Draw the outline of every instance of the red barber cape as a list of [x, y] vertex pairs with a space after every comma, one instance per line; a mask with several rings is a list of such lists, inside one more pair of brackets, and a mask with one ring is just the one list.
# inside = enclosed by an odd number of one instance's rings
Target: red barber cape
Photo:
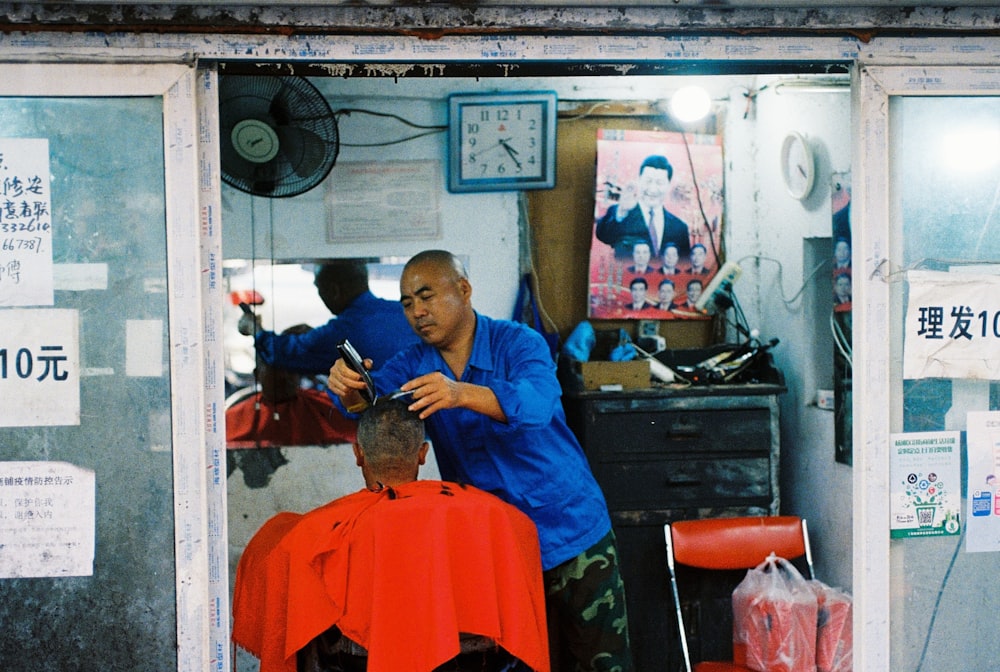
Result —
[[226, 437], [228, 449], [353, 443], [356, 435], [356, 421], [344, 417], [323, 391], [305, 388], [299, 391], [295, 399], [287, 402], [271, 403], [263, 399], [260, 392], [226, 409]]
[[369, 651], [369, 672], [427, 672], [459, 654], [459, 632], [485, 635], [538, 672], [549, 672], [546, 621], [540, 555], [535, 527], [524, 514], [493, 496], [476, 489], [438, 481], [419, 481], [376, 493], [365, 490], [337, 500], [303, 516], [274, 544], [274, 533], [289, 521], [267, 522], [250, 543], [240, 561], [234, 598], [234, 642], [261, 658], [261, 672], [295, 672], [295, 652], [333, 625]]

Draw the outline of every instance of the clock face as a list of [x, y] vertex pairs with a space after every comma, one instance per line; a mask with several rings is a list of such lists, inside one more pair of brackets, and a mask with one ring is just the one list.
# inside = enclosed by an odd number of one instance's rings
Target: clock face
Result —
[[533, 94], [457, 95], [451, 97], [450, 140], [451, 145], [449, 189], [454, 192], [549, 188], [554, 187], [555, 157], [555, 94], [546, 93]]
[[804, 137], [797, 133], [791, 133], [785, 139], [782, 145], [781, 153], [782, 175], [790, 195], [799, 200], [805, 199], [811, 192], [814, 184], [815, 176], [815, 161], [810, 147]]

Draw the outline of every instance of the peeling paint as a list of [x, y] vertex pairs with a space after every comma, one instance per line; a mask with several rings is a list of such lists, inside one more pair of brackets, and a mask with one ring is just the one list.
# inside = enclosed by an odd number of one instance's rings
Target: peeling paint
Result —
[[597, 7], [578, 4], [569, 8], [546, 2], [532, 2], [516, 7], [478, 3], [474, 6], [404, 6], [389, 2], [361, 7], [344, 4], [252, 5], [237, 2], [191, 5], [0, 3], [0, 30], [123, 31], [182, 33], [302, 35], [319, 34], [397, 34], [436, 40], [448, 35], [575, 34], [624, 32], [642, 34], [725, 32], [731, 34], [829, 33], [840, 32], [856, 35], [924, 32], [932, 34], [977, 33], [997, 34], [1000, 24], [1000, 10], [992, 0], [965, 0], [961, 4], [944, 7], [921, 1], [898, 6], [884, 0], [856, 7], [851, 0], [829, 0], [821, 7], [791, 2], [774, 4], [745, 1], [684, 3], [677, 0], [670, 6], [653, 6], [648, 1], [631, 4], [603, 2]]

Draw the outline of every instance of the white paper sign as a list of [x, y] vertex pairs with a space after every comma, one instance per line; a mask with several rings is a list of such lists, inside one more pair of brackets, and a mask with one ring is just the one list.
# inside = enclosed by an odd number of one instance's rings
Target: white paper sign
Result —
[[893, 433], [890, 456], [891, 502], [890, 530], [892, 538], [924, 536], [957, 535], [960, 531], [961, 487], [961, 472], [960, 433], [956, 431]]
[[968, 509], [966, 543], [966, 552], [983, 552], [1000, 551], [1000, 464], [1000, 411], [976, 411], [967, 413], [967, 450], [968, 456], [967, 491]]
[[62, 462], [0, 462], [0, 578], [93, 576], [95, 545], [95, 476], [93, 471]]
[[2, 403], [0, 414], [0, 427], [15, 427], [73, 425], [80, 425], [80, 403], [79, 318], [78, 311], [67, 309], [0, 309], [0, 399]]
[[443, 190], [441, 162], [434, 160], [371, 162], [347, 162], [338, 164], [333, 179], [328, 179], [327, 204], [330, 214], [326, 237], [330, 243], [369, 241], [429, 240], [440, 238], [440, 213], [438, 195]]
[[0, 306], [53, 306], [53, 254], [48, 139], [0, 138]]
[[949, 273], [932, 271], [909, 271], [907, 275], [909, 290], [905, 327], [903, 375], [906, 380], [935, 377], [992, 380], [1000, 378], [1000, 276], [987, 274]]

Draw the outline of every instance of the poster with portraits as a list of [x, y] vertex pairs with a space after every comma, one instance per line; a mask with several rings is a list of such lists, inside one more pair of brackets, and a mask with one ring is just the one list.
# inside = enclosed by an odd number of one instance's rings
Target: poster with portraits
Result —
[[835, 312], [850, 312], [852, 308], [852, 244], [850, 214], [851, 193], [850, 184], [850, 175], [834, 175], [831, 193], [833, 249], [833, 274], [832, 278], [834, 305]]
[[597, 142], [597, 172], [594, 221], [590, 254], [588, 318], [598, 319], [709, 319], [694, 307], [696, 302], [719, 268], [723, 215], [723, 160], [721, 136], [658, 131], [598, 129]]

